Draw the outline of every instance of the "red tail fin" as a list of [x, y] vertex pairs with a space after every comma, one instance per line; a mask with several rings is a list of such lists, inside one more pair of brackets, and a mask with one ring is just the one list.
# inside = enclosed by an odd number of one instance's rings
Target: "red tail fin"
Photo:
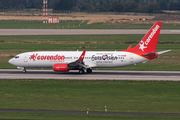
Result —
[[130, 48], [124, 51], [135, 53], [141, 55], [146, 54], [151, 52], [155, 52], [156, 50], [156, 48], [159, 36], [162, 23], [163, 22], [156, 22], [148, 32], [139, 43], [138, 45], [132, 48]]

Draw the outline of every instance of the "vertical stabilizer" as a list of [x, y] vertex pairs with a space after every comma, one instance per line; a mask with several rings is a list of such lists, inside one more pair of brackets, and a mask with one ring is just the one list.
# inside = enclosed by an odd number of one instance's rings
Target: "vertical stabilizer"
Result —
[[148, 32], [138, 44], [138, 45], [132, 48], [130, 48], [124, 51], [130, 52], [141, 55], [153, 52], [157, 51], [156, 50], [156, 48], [159, 36], [162, 23], [163, 22], [156, 22]]

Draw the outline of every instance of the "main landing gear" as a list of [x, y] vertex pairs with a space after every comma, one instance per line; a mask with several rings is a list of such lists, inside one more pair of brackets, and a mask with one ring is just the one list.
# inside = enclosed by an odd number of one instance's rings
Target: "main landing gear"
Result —
[[84, 72], [83, 68], [82, 70], [81, 68], [79, 71], [80, 74], [83, 74]]
[[[92, 69], [89, 68], [85, 71], [88, 73], [92, 73]], [[86, 72], [82, 69], [80, 69], [79, 72], [81, 74], [85, 73]]]
[[86, 71], [88, 72], [86, 73], [92, 73], [92, 69], [88, 68]]

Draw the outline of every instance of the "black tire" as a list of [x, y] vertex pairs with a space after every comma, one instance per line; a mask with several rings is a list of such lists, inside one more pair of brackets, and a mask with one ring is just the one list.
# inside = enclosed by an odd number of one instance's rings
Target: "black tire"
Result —
[[80, 74], [84, 74], [84, 70], [80, 69], [79, 72]]
[[92, 73], [92, 69], [88, 68], [87, 71], [87, 73]]
[[21, 72], [26, 73], [26, 70], [25, 69]]

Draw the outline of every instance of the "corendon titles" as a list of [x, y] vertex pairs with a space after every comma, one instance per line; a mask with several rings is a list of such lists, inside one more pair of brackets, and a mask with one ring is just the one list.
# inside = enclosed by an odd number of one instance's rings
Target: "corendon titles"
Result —
[[30, 60], [36, 61], [37, 60], [55, 60], [64, 61], [65, 57], [64, 55], [57, 55], [59, 54], [55, 55], [38, 55], [38, 53], [35, 54], [31, 55], [30, 56]]
[[157, 26], [153, 29], [152, 30], [152, 31], [148, 38], [145, 42], [145, 45], [148, 45], [151, 40], [156, 33], [160, 27], [159, 25], [155, 25]]
[[140, 43], [142, 43], [138, 45], [140, 45], [139, 50], [140, 48], [143, 52], [145, 48], [147, 48], [148, 43], [149, 44], [153, 37], [156, 33], [160, 27], [159, 25], [155, 25], [157, 26], [153, 29], [152, 30], [152, 31], [146, 40], [146, 41], [141, 40]]

